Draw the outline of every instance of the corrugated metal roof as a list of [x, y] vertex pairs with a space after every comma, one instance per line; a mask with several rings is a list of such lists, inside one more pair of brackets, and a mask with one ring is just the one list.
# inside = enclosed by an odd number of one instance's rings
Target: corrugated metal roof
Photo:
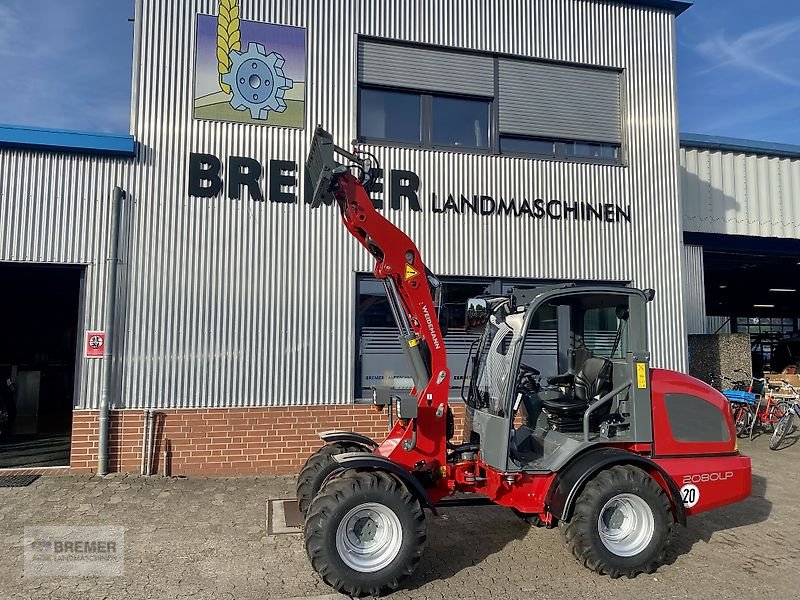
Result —
[[800, 145], [793, 145], [716, 136], [697, 134], [681, 134], [680, 138], [681, 146], [688, 148], [696, 148], [728, 151], [795, 158], [800, 158]]
[[64, 151], [72, 153], [123, 156], [133, 157], [135, 153], [135, 141], [132, 135], [120, 135], [22, 126], [0, 125], [0, 147], [21, 148], [48, 151]]
[[681, 14], [692, 6], [693, 2], [678, 0], [600, 0], [605, 1], [617, 2], [623, 4], [628, 4], [659, 8], [670, 10], [674, 12], [676, 16]]

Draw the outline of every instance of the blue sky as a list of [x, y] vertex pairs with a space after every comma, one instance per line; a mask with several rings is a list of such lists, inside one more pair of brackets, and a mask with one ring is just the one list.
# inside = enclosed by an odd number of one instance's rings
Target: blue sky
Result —
[[796, 0], [700, 0], [679, 18], [677, 31], [679, 119], [681, 131], [794, 144], [800, 145], [800, 2]]
[[[126, 20], [133, 15], [133, 0], [0, 0], [0, 71], [4, 83], [0, 95], [0, 123], [22, 124], [123, 133], [129, 129], [130, 73], [133, 25]], [[679, 118], [681, 131], [796, 144], [800, 144], [800, 0], [700, 0], [677, 20]]]
[[133, 24], [126, 20], [134, 15], [133, 0], [0, 0], [0, 72], [3, 78], [0, 93], [0, 124], [31, 124], [45, 127], [127, 133], [129, 128]]

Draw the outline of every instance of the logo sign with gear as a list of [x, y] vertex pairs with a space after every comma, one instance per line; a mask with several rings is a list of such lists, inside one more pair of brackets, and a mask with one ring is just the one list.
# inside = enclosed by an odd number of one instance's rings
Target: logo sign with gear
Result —
[[253, 119], [266, 119], [268, 111], [284, 112], [287, 107], [284, 97], [285, 92], [293, 87], [293, 81], [285, 77], [282, 68], [285, 62], [284, 57], [275, 52], [267, 53], [263, 45], [252, 42], [248, 45], [247, 53], [240, 53], [235, 50], [230, 51], [231, 71], [222, 76], [222, 81], [230, 86], [233, 94], [230, 103], [235, 110], [249, 110]]
[[219, 11], [217, 15], [198, 14], [195, 52], [194, 117], [198, 119], [303, 128], [305, 116], [306, 56], [306, 30], [301, 27], [245, 20], [241, 18], [240, 0], [218, 0]]

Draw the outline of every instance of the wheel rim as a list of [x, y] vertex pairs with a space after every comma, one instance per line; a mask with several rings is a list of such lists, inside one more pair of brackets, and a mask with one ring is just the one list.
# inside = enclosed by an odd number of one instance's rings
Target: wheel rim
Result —
[[384, 505], [376, 503], [363, 503], [351, 509], [340, 522], [336, 532], [336, 546], [338, 554], [347, 567], [359, 572], [370, 573], [378, 571], [388, 566], [398, 555], [402, 546], [403, 534], [399, 519], [394, 511]]
[[645, 500], [633, 494], [623, 493], [615, 496], [608, 500], [600, 512], [598, 519], [598, 529], [602, 543], [606, 548], [617, 556], [626, 557], [634, 556], [642, 552], [649, 544], [653, 537], [655, 529], [655, 521], [652, 510]]

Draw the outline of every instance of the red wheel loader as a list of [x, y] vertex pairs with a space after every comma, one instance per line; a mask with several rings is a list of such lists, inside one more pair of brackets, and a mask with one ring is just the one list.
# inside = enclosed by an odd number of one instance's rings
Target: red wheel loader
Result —
[[325, 445], [308, 459], [297, 481], [298, 502], [305, 517], [305, 546], [313, 568], [336, 590], [352, 595], [377, 595], [397, 589], [420, 562], [426, 538], [426, 508], [433, 514], [457, 492], [461, 505], [471, 498], [509, 507], [527, 520], [545, 526], [561, 525], [568, 546], [579, 562], [593, 571], [615, 577], [653, 572], [663, 560], [675, 523], [685, 525], [688, 516], [743, 500], [751, 492], [751, 461], [738, 453], [734, 426], [725, 396], [703, 382], [678, 372], [649, 368], [646, 313], [655, 292], [611, 285], [562, 285], [515, 289], [508, 295], [470, 299], [466, 315], [468, 323], [483, 332], [470, 351], [461, 391], [467, 414], [464, 436], [456, 442], [454, 419], [449, 404], [451, 376], [434, 298], [441, 284], [425, 265], [413, 241], [375, 209], [369, 195], [371, 159], [357, 149], [351, 153], [335, 145], [330, 134], [317, 127], [306, 164], [307, 184], [312, 186], [311, 206], [336, 205], [345, 227], [375, 259], [374, 276], [383, 281], [414, 383], [411, 393], [375, 388], [374, 406], [397, 416], [389, 435], [380, 443], [353, 432], [331, 431], [319, 434]]

